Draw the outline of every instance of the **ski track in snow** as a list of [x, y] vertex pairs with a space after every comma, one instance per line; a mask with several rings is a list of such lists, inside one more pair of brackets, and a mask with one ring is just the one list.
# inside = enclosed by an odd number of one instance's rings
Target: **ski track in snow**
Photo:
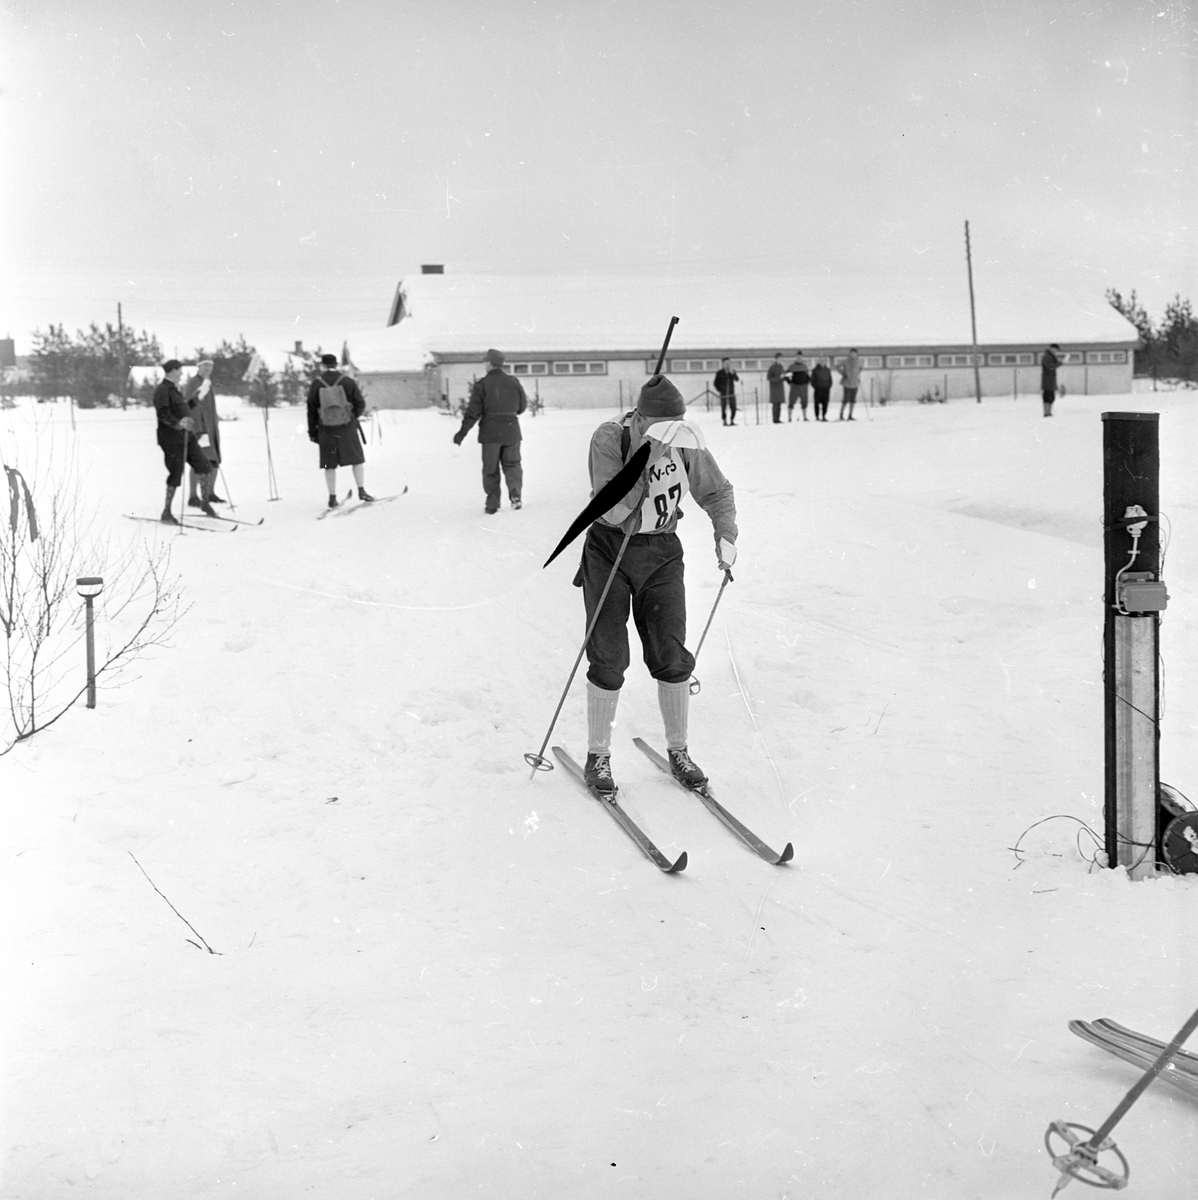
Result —
[[[524, 421], [525, 509], [483, 516], [478, 452], [433, 411], [385, 412], [367, 451], [367, 486], [408, 496], [348, 521], [318, 521], [324, 490], [300, 409], [272, 413], [270, 439], [281, 501], [269, 503], [261, 415], [222, 397], [224, 472], [241, 516], [267, 521], [232, 538], [201, 537], [119, 519], [159, 510], [163, 470], [150, 412], [77, 411], [75, 432], [62, 405], [0, 411], [0, 453], [8, 464], [78, 461], [95, 530], [115, 544], [166, 543], [191, 608], [169, 641], [98, 698], [0, 759], [6, 1000], [1, 1190], [5, 1196], [160, 1197], [444, 1197], [480, 1188], [497, 1197], [781, 1196], [935, 1198], [1047, 1195], [1056, 1178], [1041, 1141], [1052, 1118], [1099, 1126], [1134, 1080], [1133, 1069], [1072, 1036], [1068, 1019], [1108, 1017], [1167, 1039], [1198, 1002], [1191, 947], [1198, 893], [1192, 876], [1129, 884], [1122, 872], [1088, 869], [1074, 820], [1102, 829], [1101, 411], [1161, 411], [1162, 503], [1172, 523], [1162, 644], [1166, 684], [1161, 776], [1198, 799], [1192, 752], [1198, 716], [1193, 457], [1198, 411], [1186, 393], [1062, 399], [1047, 422], [1036, 399], [874, 409], [869, 422], [721, 427], [715, 414], [694, 413], [737, 491], [741, 554], [698, 664], [690, 746], [726, 806], [772, 845], [796, 845], [788, 867], [766, 865], [632, 747], [633, 736], [660, 743], [660, 714], [636, 641], [615, 731], [613, 763], [627, 812], [670, 858], [687, 849], [687, 872], [664, 878], [561, 769], [531, 779], [522, 754], [540, 745], [584, 631], [574, 546], [546, 571], [540, 564], [588, 495], [585, 447], [604, 411], [557, 412]], [[1154, 1086], [1115, 1130], [1140, 1194], [1162, 1200], [1192, 1196], [1198, 1138], [1193, 1101]], [[682, 525], [693, 641], [721, 584], [707, 518], [690, 502]], [[583, 682], [576, 678], [552, 739], [585, 750]]]

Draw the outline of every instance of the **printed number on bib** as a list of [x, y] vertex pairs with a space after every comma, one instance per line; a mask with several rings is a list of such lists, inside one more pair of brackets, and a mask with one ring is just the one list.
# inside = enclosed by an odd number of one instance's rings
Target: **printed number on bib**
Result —
[[650, 470], [649, 486], [642, 508], [641, 530], [663, 530], [675, 515], [681, 499], [689, 490], [689, 483], [681, 458], [676, 458], [672, 450], [662, 456]]

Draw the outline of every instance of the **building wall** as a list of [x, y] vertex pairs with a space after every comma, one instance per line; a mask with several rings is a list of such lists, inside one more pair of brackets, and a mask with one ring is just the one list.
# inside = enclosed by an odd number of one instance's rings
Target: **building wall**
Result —
[[[631, 407], [655, 365], [653, 358], [604, 356], [601, 351], [593, 355], [551, 356], [526, 360], [513, 357], [506, 369], [521, 381], [531, 401], [538, 393], [545, 409], [600, 408], [624, 411]], [[864, 349], [859, 401], [916, 402], [925, 397], [933, 400], [975, 397], [975, 379], [973, 365], [942, 365], [942, 361], [970, 362], [969, 355], [958, 346]], [[1061, 366], [1057, 380], [1067, 394], [1126, 394], [1132, 390], [1133, 346], [1097, 346], [1073, 348], [1069, 353], [1079, 361]], [[983, 396], [1039, 395], [1041, 346], [997, 346], [979, 348], [987, 363], [978, 368]], [[702, 405], [725, 350], [670, 355], [666, 372], [689, 403]], [[740, 377], [737, 391], [742, 407], [767, 406], [769, 390], [765, 372], [772, 359], [772, 351], [727, 350]], [[485, 373], [477, 357], [466, 361], [445, 361], [440, 364], [440, 387], [453, 407], [468, 398], [473, 381]], [[809, 364], [820, 358], [833, 363], [833, 403], [839, 402], [842, 391], [835, 365], [844, 357], [844, 348], [818, 348], [805, 354]], [[556, 374], [555, 362], [586, 365], [586, 373]], [[897, 358], [916, 363], [931, 359], [931, 366], [885, 366]], [[1122, 355], [1123, 362], [1104, 361]], [[788, 366], [792, 355], [784, 355], [783, 363]]]
[[436, 403], [440, 392], [437, 371], [423, 371], [419, 372], [362, 372], [355, 375], [368, 406], [384, 409], [404, 409], [423, 408]]

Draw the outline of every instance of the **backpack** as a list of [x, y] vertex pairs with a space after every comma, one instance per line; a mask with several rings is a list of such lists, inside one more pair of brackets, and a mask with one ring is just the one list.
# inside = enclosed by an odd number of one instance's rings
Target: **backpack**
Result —
[[320, 423], [325, 426], [339, 426], [348, 424], [352, 418], [352, 409], [341, 381], [345, 376], [339, 375], [337, 381], [331, 386], [320, 380], [321, 385], [319, 391]]

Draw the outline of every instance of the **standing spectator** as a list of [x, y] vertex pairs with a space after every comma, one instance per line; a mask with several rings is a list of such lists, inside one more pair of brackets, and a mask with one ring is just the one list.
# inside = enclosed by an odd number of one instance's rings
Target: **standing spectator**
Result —
[[[209, 462], [193, 436], [197, 421], [191, 416], [189, 406], [178, 387], [182, 373], [181, 362], [172, 358], [163, 363], [164, 378], [155, 389], [153, 401], [157, 417], [157, 442], [163, 452], [167, 473], [166, 496], [161, 522], [173, 525], [180, 524], [171, 511], [174, 495], [181, 483], [185, 461], [201, 478], [211, 470]], [[217, 515], [205, 499], [200, 506], [207, 516]]]
[[793, 409], [797, 398], [801, 406], [802, 420], [807, 421], [808, 393], [810, 378], [808, 365], [800, 348], [795, 351], [796, 356], [790, 367], [788, 403], [788, 420], [793, 420]]
[[777, 352], [767, 372], [767, 379], [769, 383], [769, 397], [772, 410], [773, 423], [781, 423], [781, 409], [785, 398], [784, 391], [785, 369], [782, 363], [782, 352]]
[[359, 419], [365, 411], [365, 400], [355, 380], [338, 369], [338, 358], [332, 354], [322, 354], [321, 359], [322, 370], [310, 385], [307, 398], [308, 431], [310, 440], [319, 446], [319, 466], [325, 472], [329, 509], [338, 507], [336, 476], [337, 467], [351, 467], [360, 500], [368, 502], [375, 500], [364, 487], [364, 436], [360, 428]]
[[1043, 404], [1043, 416], [1047, 418], [1052, 415], [1052, 407], [1057, 389], [1057, 371], [1063, 360], [1063, 353], [1059, 344], [1053, 343], [1044, 352], [1041, 358], [1041, 385]]
[[714, 386], [720, 398], [720, 404], [722, 424], [729, 425], [735, 425], [735, 419], [737, 411], [737, 403], [735, 391], [735, 385], [739, 378], [738, 373], [731, 368], [730, 359], [726, 357], [721, 360], [721, 367], [714, 379]]
[[819, 421], [827, 421], [827, 411], [833, 380], [830, 368], [821, 360], [817, 362], [810, 372], [810, 380], [813, 393], [813, 403], [815, 419]]
[[214, 390], [211, 379], [214, 366], [213, 360], [201, 360], [197, 365], [197, 372], [184, 385], [183, 394], [196, 425], [195, 438], [211, 467], [207, 475], [198, 477], [194, 470], [189, 470], [189, 507], [202, 508], [203, 503], [227, 503], [215, 493], [217, 474], [221, 462], [219, 425]]
[[500, 472], [501, 468], [512, 507], [519, 510], [522, 506], [521, 430], [518, 418], [527, 408], [527, 399], [521, 383], [504, 371], [505, 356], [496, 349], [489, 349], [483, 359], [488, 368], [485, 376], [474, 384], [460, 429], [452, 438], [459, 447], [467, 432], [478, 421], [482, 458], [482, 479], [485, 496], [485, 513], [492, 514], [499, 510], [501, 498]]
[[848, 420], [854, 420], [853, 413], [860, 381], [860, 361], [857, 348], [851, 348], [849, 353], [838, 369], [842, 379], [843, 395], [840, 413], [838, 419], [844, 421], [846, 405], [848, 410]]
[[[735, 563], [737, 531], [734, 492], [704, 442], [700, 431], [685, 421], [686, 405], [680, 393], [665, 376], [655, 375], [641, 389], [634, 412], [602, 423], [591, 437], [589, 465], [593, 494], [597, 494], [647, 438], [652, 446], [648, 469], [628, 495], [589, 527], [575, 584], [582, 587], [588, 628], [608, 580], [612, 583], [586, 646], [588, 752], [585, 767], [586, 784], [604, 794], [616, 793], [610, 763], [611, 730], [630, 655], [627, 624], [630, 610], [642, 644], [643, 658], [657, 686], [671, 772], [680, 783], [693, 788], [706, 784], [706, 776], [688, 755], [688, 687], [695, 660], [686, 647], [686, 601], [682, 544], [676, 532], [681, 500], [689, 493], [713, 522], [716, 560], [721, 571]], [[628, 529], [633, 531], [613, 577], [613, 569]]]

